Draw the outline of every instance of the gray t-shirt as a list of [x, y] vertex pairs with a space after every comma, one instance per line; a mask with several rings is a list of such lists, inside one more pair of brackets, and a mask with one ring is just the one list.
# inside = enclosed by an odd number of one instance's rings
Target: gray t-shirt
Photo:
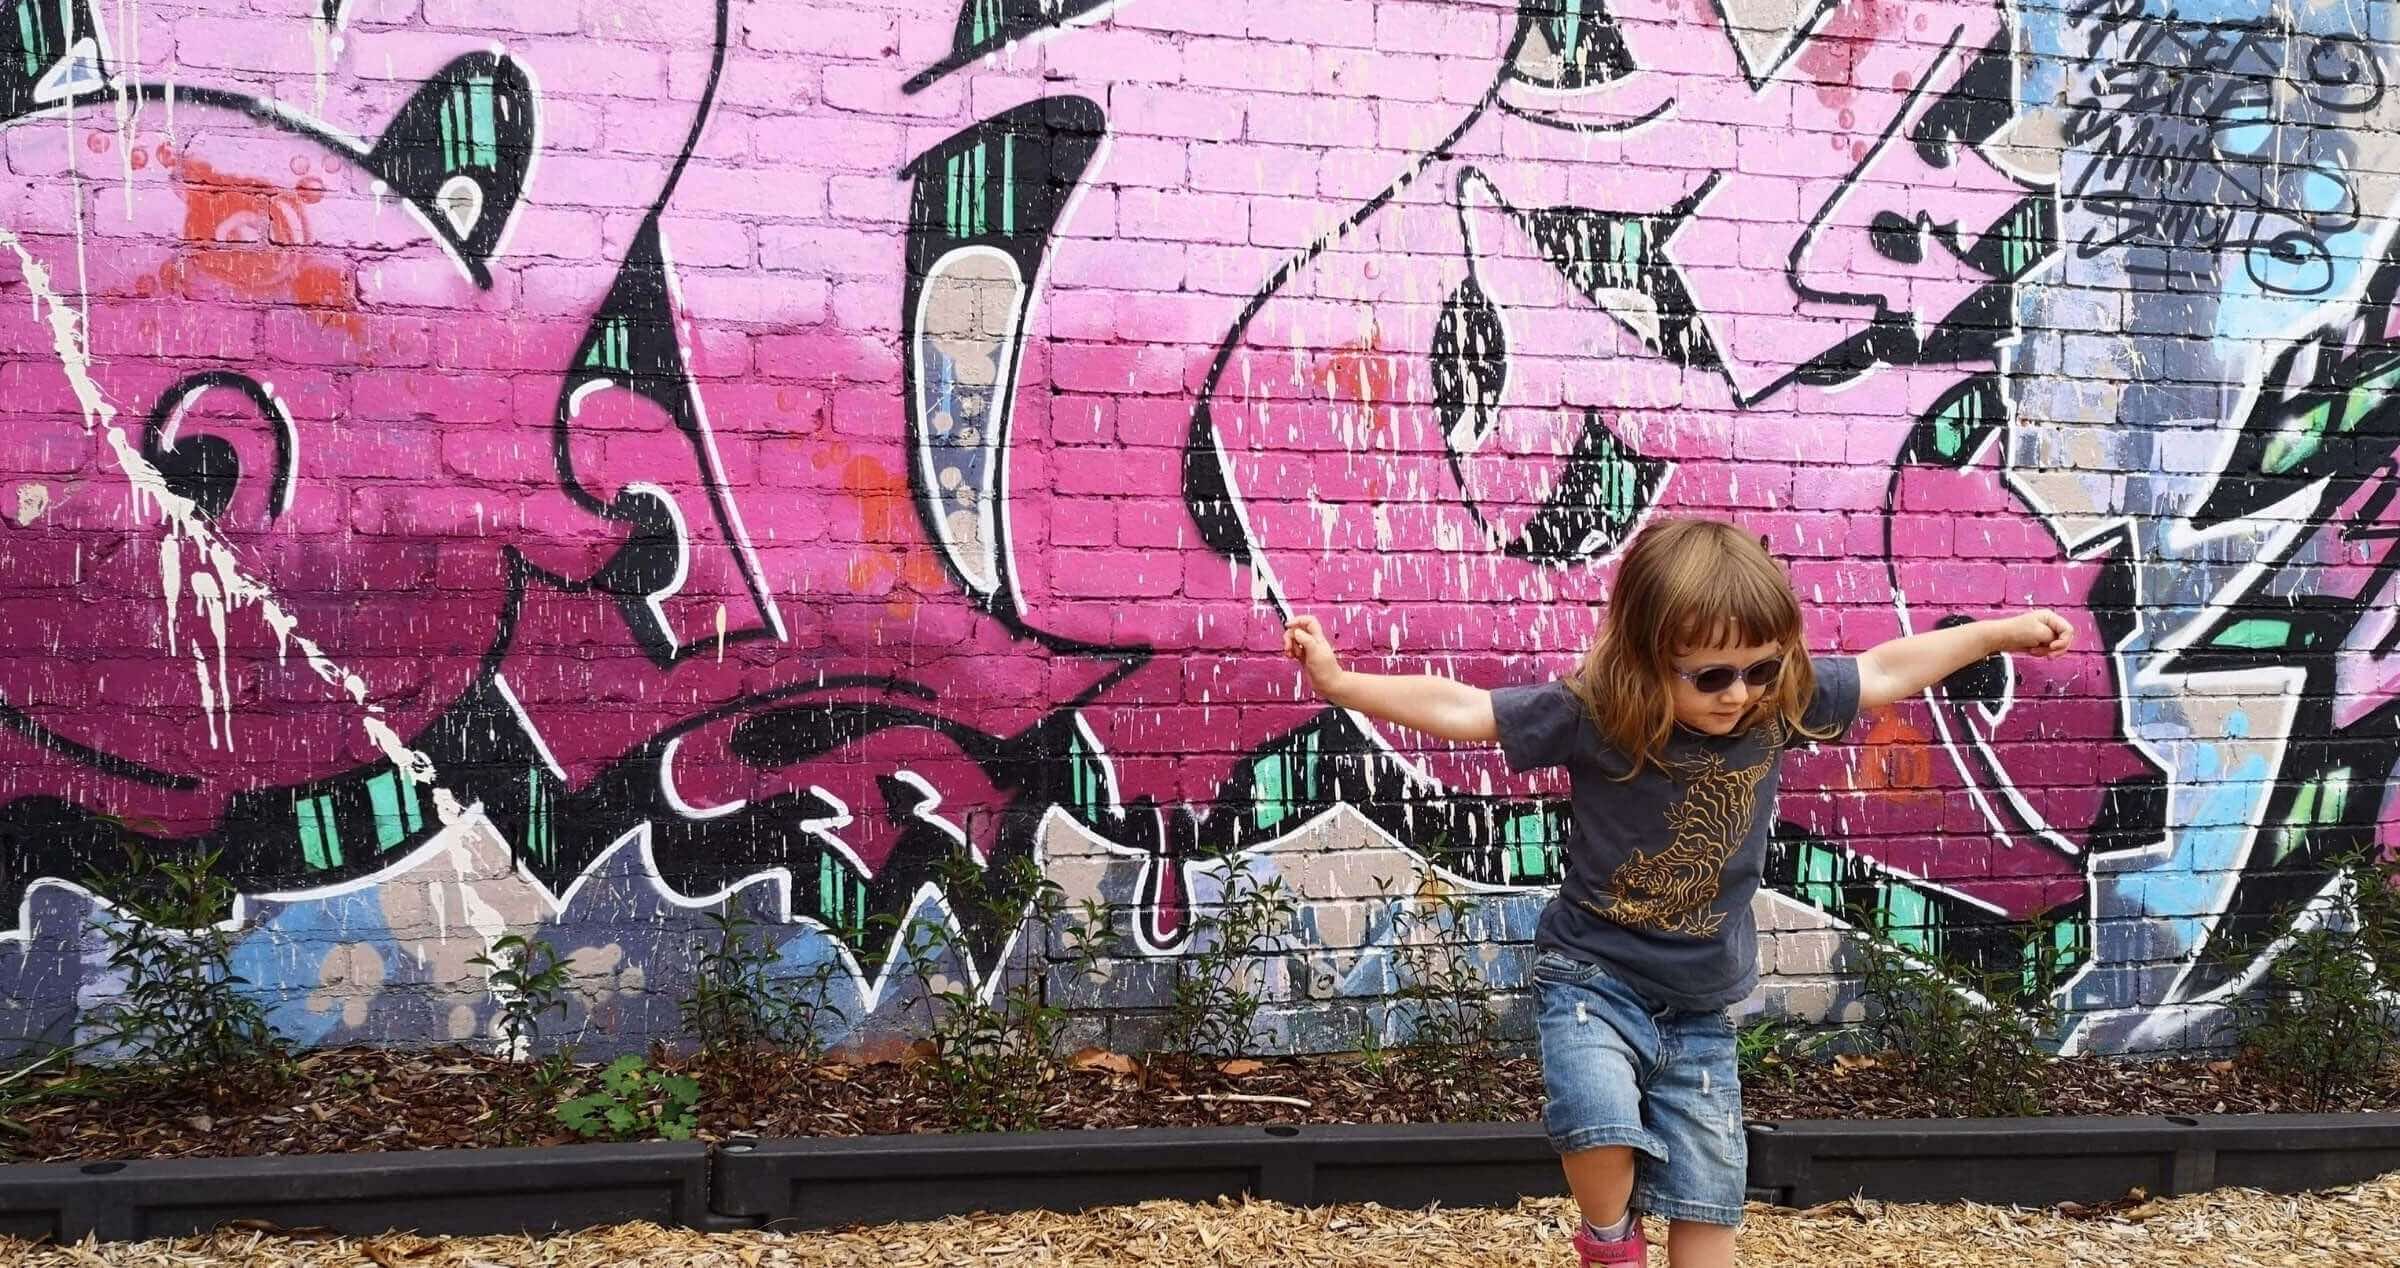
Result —
[[[1513, 771], [1563, 765], [1569, 773], [1572, 829], [1566, 844], [1567, 876], [1539, 921], [1535, 948], [1602, 966], [1658, 1007], [1692, 1010], [1720, 1009], [1745, 998], [1756, 985], [1756, 931], [1751, 904], [1761, 877], [1784, 749], [1811, 742], [1774, 719], [1737, 734], [1714, 738], [1676, 726], [1661, 760], [1622, 780], [1629, 760], [1603, 741], [1588, 713], [1563, 682], [1494, 690], [1492, 696], [1502, 754]], [[1858, 714], [1859, 679], [1855, 659], [1815, 659], [1816, 693], [1802, 717], [1810, 730], [1845, 732]]]

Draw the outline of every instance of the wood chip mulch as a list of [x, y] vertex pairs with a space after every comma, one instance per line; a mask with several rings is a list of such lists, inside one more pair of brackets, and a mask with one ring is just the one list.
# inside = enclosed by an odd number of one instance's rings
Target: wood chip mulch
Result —
[[[1241, 1268], [1306, 1264], [1322, 1268], [1550, 1268], [1573, 1263], [1566, 1201], [1528, 1201], [1512, 1210], [1390, 1210], [1370, 1205], [1301, 1210], [1258, 1201], [1200, 1206], [1161, 1202], [1068, 1215], [1029, 1213], [801, 1234], [688, 1232], [635, 1224], [540, 1239], [506, 1238], [428, 1239], [405, 1234], [359, 1239], [232, 1229], [200, 1239], [54, 1248], [0, 1239], [0, 1264], [25, 1268], [219, 1268], [356, 1268], [597, 1268], [626, 1265], [690, 1268], [959, 1268], [1005, 1264], [1166, 1268]], [[2400, 1263], [2400, 1173], [2356, 1188], [2298, 1198], [2229, 1189], [2187, 1198], [2039, 1212], [1976, 1205], [1910, 1206], [1850, 1201], [1798, 1212], [1753, 1206], [1739, 1240], [1743, 1263], [1839, 1268], [2052, 1268], [2136, 1264], [2149, 1268], [2257, 1268], [2268, 1265], [2387, 1265]]]
[[[0, 1133], [0, 1160], [51, 1161], [321, 1153], [563, 1143], [574, 1139], [550, 1115], [556, 1101], [580, 1088], [538, 1094], [525, 1085], [524, 1068], [460, 1049], [417, 1052], [355, 1049], [309, 1053], [286, 1079], [232, 1077], [206, 1089], [123, 1084], [97, 1091], [59, 1087], [52, 1095], [0, 1109], [24, 1131]], [[1538, 1063], [1527, 1056], [1476, 1063], [1471, 1080], [1441, 1079], [1330, 1057], [1245, 1061], [1199, 1071], [1143, 1068], [1125, 1057], [1087, 1050], [1046, 1086], [1039, 1126], [1058, 1129], [1223, 1124], [1538, 1121], [1543, 1093]], [[951, 1130], [932, 1080], [920, 1065], [810, 1065], [780, 1053], [734, 1062], [664, 1061], [696, 1075], [704, 1088], [699, 1133], [702, 1139], [909, 1134]], [[2040, 1099], [2045, 1114], [2195, 1114], [2400, 1108], [2400, 1073], [2327, 1103], [2230, 1061], [2186, 1060], [2141, 1063], [2072, 1057], [2054, 1063]], [[1957, 1117], [1964, 1107], [1916, 1087], [1900, 1068], [1855, 1060], [1844, 1065], [1790, 1066], [1749, 1080], [1744, 1103], [1753, 1120]]]

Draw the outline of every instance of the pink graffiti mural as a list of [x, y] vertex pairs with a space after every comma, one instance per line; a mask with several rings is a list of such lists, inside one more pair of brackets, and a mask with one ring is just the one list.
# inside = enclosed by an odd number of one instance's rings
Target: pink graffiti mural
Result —
[[1321, 0], [1226, 13], [1155, 3], [628, 4], [605, 32], [492, 6], [352, 2], [313, 17], [232, 17], [156, 2], [113, 35], [73, 15], [34, 20], [52, 70], [10, 88], [9, 162], [40, 181], [11, 204], [0, 281], [7, 471], [20, 485], [0, 602], [17, 884], [92, 842], [91, 815], [138, 816], [174, 838], [234, 838], [279, 878], [353, 874], [429, 823], [433, 789], [494, 819], [546, 879], [564, 882], [633, 822], [654, 822], [661, 865], [695, 892], [768, 868], [790, 873], [803, 907], [849, 928], [905, 904], [945, 852], [991, 861], [1032, 850], [1044, 811], [1060, 806], [1150, 864], [1142, 895], [1158, 942], [1178, 934], [1185, 860], [1348, 802], [1479, 880], [1542, 883], [1543, 793], [1481, 754], [1366, 733], [1301, 701], [1272, 636], [1288, 610], [1325, 613], [1367, 663], [1504, 681], [1559, 667], [1589, 639], [1617, 546], [1652, 513], [1734, 514], [1790, 556], [1829, 650], [2016, 602], [2069, 610], [2095, 652], [2057, 667], [1986, 666], [1794, 770], [1787, 818], [1843, 875], [1914, 878], [1962, 924], [1999, 924], [2077, 907], [2090, 853], [2149, 844], [2163, 827], [2163, 776], [2126, 736], [2116, 662], [2134, 601], [2110, 548], [2067, 555], [1997, 464], [2015, 287], [2050, 254], [2052, 201], [1985, 153], [2015, 108], [2009, 14], [1984, 0], [1847, 0], [1800, 14], [1739, 3]]

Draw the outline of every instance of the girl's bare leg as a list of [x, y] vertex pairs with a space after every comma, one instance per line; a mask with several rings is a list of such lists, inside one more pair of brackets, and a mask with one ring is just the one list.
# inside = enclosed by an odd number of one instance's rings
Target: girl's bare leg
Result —
[[1569, 1186], [1585, 1220], [1598, 1227], [1606, 1228], [1623, 1218], [1630, 1202], [1635, 1178], [1635, 1152], [1631, 1147], [1607, 1146], [1562, 1155], [1562, 1163]]
[[1731, 1268], [1735, 1261], [1735, 1228], [1692, 1221], [1674, 1221], [1669, 1224], [1668, 1257], [1670, 1268]]

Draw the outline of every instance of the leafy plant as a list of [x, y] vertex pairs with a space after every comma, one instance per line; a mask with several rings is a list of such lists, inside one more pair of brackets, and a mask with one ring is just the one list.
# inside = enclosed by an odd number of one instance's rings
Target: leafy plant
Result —
[[1787, 1016], [1764, 1017], [1741, 1028], [1736, 1034], [1736, 1058], [1740, 1078], [1746, 1084], [1792, 1081], [1801, 1067], [1813, 1059], [1823, 1046], [1823, 1036], [1813, 1035], [1802, 1024]]
[[680, 1007], [683, 1027], [697, 1038], [702, 1054], [717, 1057], [782, 1047], [799, 1047], [812, 1062], [821, 1056], [828, 1019], [840, 1020], [843, 1011], [831, 1001], [831, 987], [838, 970], [832, 961], [821, 962], [812, 972], [785, 979], [774, 974], [781, 960], [771, 939], [756, 931], [759, 922], [731, 911], [707, 915], [718, 936], [699, 958], [693, 990]]
[[[27, 1108], [49, 1098], [93, 1089], [93, 1080], [89, 1073], [72, 1071], [75, 1055], [93, 1045], [89, 1041], [81, 1044], [52, 1046], [38, 1055], [11, 1057], [12, 1065], [0, 1074], [0, 1161], [6, 1161], [10, 1153], [6, 1137], [30, 1135], [30, 1130], [16, 1116]], [[37, 1082], [36, 1077], [55, 1070], [58, 1076]]]
[[2314, 927], [2292, 934], [2283, 952], [2273, 961], [2259, 990], [2236, 1004], [2236, 1040], [2256, 1069], [2306, 1096], [2313, 1109], [2329, 1109], [2350, 1091], [2373, 1081], [2400, 1053], [2400, 1001], [2393, 995], [2400, 978], [2400, 900], [2394, 897], [2395, 867], [2367, 853], [2343, 859], [2322, 920]]
[[[989, 965], [983, 990], [971, 982], [935, 979], [933, 967], [948, 957], [966, 961], [961, 933], [948, 922], [919, 918], [906, 929], [902, 951], [917, 977], [927, 1016], [927, 1058], [921, 1066], [954, 1131], [1022, 1131], [1037, 1128], [1049, 1085], [1057, 1075], [1057, 1048], [1066, 1013], [1045, 999], [1042, 975], [1036, 969], [1036, 937], [1019, 938], [1022, 958], [1013, 976], [1004, 965]], [[1088, 961], [1096, 941], [1088, 925], [1067, 918], [1063, 892], [1032, 859], [1021, 857], [990, 872], [961, 855], [937, 864], [936, 875], [962, 923], [990, 927], [1016, 921], [1022, 930], [1046, 930], [1065, 922], [1080, 961]], [[1006, 986], [989, 983], [988, 975], [1000, 975]]]
[[107, 966], [123, 977], [124, 986], [91, 1020], [89, 1032], [116, 1064], [147, 1069], [169, 1079], [186, 1079], [238, 1069], [279, 1071], [288, 1053], [288, 1043], [272, 1028], [262, 1004], [242, 989], [250, 983], [232, 970], [235, 933], [218, 925], [219, 914], [231, 910], [236, 891], [217, 871], [219, 852], [211, 851], [183, 859], [152, 862], [137, 844], [127, 843], [125, 873], [91, 878], [91, 889], [110, 898], [119, 918], [92, 922], [107, 949]]
[[700, 1085], [688, 1075], [661, 1073], [640, 1056], [628, 1054], [613, 1061], [599, 1072], [600, 1089], [562, 1102], [554, 1110], [555, 1117], [569, 1129], [586, 1138], [621, 1139], [655, 1137], [670, 1140], [689, 1140], [697, 1130], [697, 1111], [701, 1097]]
[[568, 1008], [566, 993], [569, 983], [567, 967], [551, 944], [544, 939], [508, 934], [497, 940], [487, 953], [474, 956], [468, 963], [484, 970], [491, 990], [499, 1004], [499, 1022], [504, 1054], [513, 1060], [526, 1061], [537, 1051], [542, 1018], [554, 1013], [564, 1017]]
[[1175, 978], [1158, 1039], [1158, 1049], [1192, 1064], [1247, 1055], [1264, 1038], [1256, 1020], [1266, 1001], [1260, 976], [1261, 960], [1286, 938], [1297, 915], [1297, 902], [1279, 879], [1262, 882], [1230, 852], [1214, 856], [1225, 868], [1226, 882], [1221, 901], [1211, 908], [1193, 910], [1189, 949], [1175, 961]]
[[2045, 1042], [2060, 1020], [2053, 997], [2059, 972], [2051, 922], [2036, 922], [2020, 941], [2019, 967], [1992, 970], [1955, 961], [1928, 948], [1904, 946], [1876, 927], [1867, 913], [1855, 913], [1853, 923], [1861, 931], [1851, 944], [1864, 971], [1864, 992], [1871, 1006], [1865, 1029], [1882, 1050], [1897, 1057], [1912, 1079], [1928, 1092], [1959, 1097], [1968, 1113], [1978, 1115], [2023, 1115], [2039, 1112], [2038, 1091], [2052, 1056]]
[[1478, 944], [1461, 937], [1478, 904], [1460, 894], [1426, 888], [1393, 911], [1392, 952], [1399, 985], [1391, 998], [1409, 1014], [1413, 1025], [1391, 1064], [1396, 1072], [1446, 1095], [1454, 1107], [1477, 1115], [1499, 1105], [1499, 1018], [1491, 1003], [1490, 982], [1474, 958]]

